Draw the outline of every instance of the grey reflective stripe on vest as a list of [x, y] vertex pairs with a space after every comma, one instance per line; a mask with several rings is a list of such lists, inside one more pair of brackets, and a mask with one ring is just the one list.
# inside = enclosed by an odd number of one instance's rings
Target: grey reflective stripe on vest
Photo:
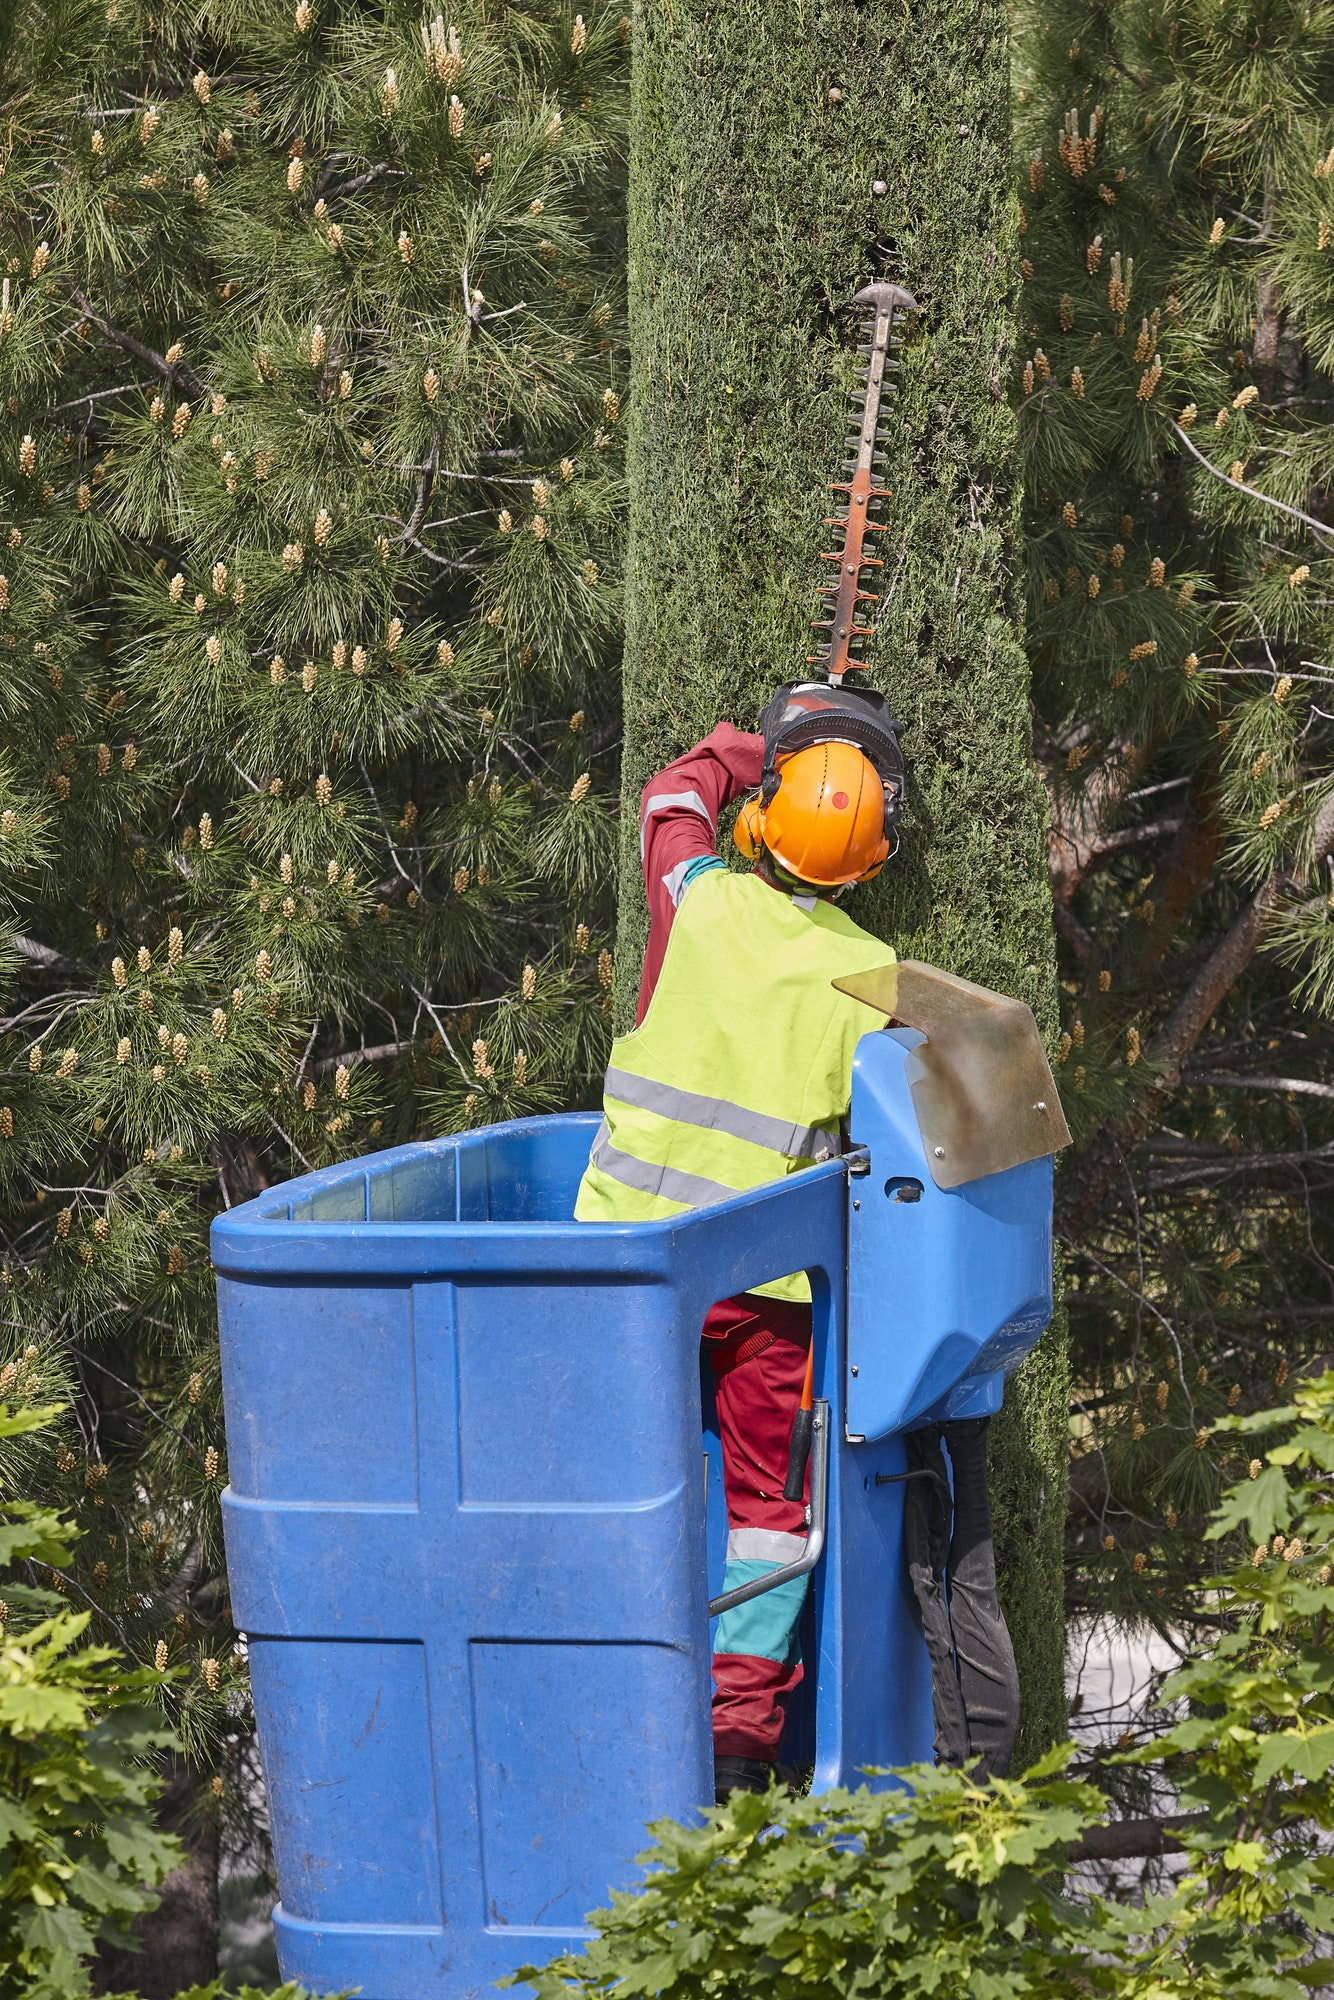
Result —
[[827, 1159], [838, 1150], [834, 1136], [824, 1128], [798, 1125], [734, 1104], [728, 1100], [706, 1096], [610, 1067], [604, 1078], [605, 1095], [676, 1122], [715, 1131], [792, 1158]]
[[692, 1208], [733, 1198], [739, 1190], [678, 1169], [642, 1160], [611, 1145], [608, 1128], [605, 1120], [597, 1134], [590, 1153], [590, 1163], [609, 1177], [639, 1192], [664, 1198]]

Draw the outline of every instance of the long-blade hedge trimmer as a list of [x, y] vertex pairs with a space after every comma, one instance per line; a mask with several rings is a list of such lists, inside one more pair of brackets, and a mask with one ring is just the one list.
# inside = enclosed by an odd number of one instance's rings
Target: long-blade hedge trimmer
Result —
[[870, 519], [873, 502], [891, 496], [890, 489], [874, 484], [878, 467], [887, 461], [877, 445], [877, 430], [883, 404], [893, 387], [884, 380], [896, 370], [894, 351], [901, 343], [902, 316], [916, 309], [916, 300], [903, 286], [877, 281], [855, 294], [854, 304], [869, 309], [858, 354], [865, 359], [858, 372], [866, 382], [853, 401], [860, 405], [858, 426], [849, 441], [850, 456], [842, 468], [851, 478], [830, 483], [833, 494], [846, 497], [847, 513], [826, 518], [826, 524], [844, 529], [841, 550], [822, 552], [821, 560], [838, 563], [838, 576], [821, 585], [818, 593], [827, 600], [828, 616], [812, 620], [813, 629], [827, 636], [823, 650], [809, 657], [808, 663], [821, 669], [833, 686], [839, 686], [848, 671], [866, 667], [866, 660], [852, 650], [873, 633], [874, 626], [858, 622], [860, 605], [878, 603], [879, 596], [861, 587], [862, 569], [883, 567], [881, 559], [864, 552], [865, 537], [885, 532], [887, 524]]

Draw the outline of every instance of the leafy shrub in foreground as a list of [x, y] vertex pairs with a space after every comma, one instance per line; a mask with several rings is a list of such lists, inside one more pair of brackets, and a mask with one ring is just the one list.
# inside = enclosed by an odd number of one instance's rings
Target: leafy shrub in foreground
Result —
[[[149, 1806], [158, 1789], [151, 1758], [173, 1740], [151, 1700], [161, 1675], [130, 1670], [114, 1648], [79, 1644], [92, 1614], [61, 1609], [0, 1642], [0, 1749], [6, 1778], [0, 1804], [0, 1995], [33, 2000], [68, 2000], [89, 1991], [87, 1963], [100, 1937], [123, 1936], [132, 1916], [154, 1906], [154, 1890], [180, 1857], [180, 1844], [155, 1826]], [[69, 1520], [34, 1503], [9, 1501], [0, 1520], [0, 1563], [68, 1561]], [[39, 1428], [54, 1412], [0, 1413], [0, 1438]]]
[[576, 1992], [797, 2000], [864, 1995], [886, 2000], [966, 1993], [981, 2000], [1113, 1994], [1120, 2000], [1157, 2000], [1188, 1991], [1198, 2000], [1294, 2000], [1334, 1978], [1326, 1943], [1334, 1924], [1334, 1858], [1317, 1840], [1334, 1822], [1334, 1648], [1327, 1629], [1334, 1588], [1328, 1554], [1334, 1527], [1334, 1371], [1299, 1389], [1292, 1405], [1219, 1425], [1242, 1435], [1265, 1431], [1278, 1440], [1225, 1495], [1209, 1529], [1236, 1564], [1206, 1587], [1218, 1641], [1160, 1689], [1158, 1734], [1113, 1761], [1153, 1767], [1187, 1858], [1168, 1890], [1135, 1904], [1062, 1890], [1062, 1879], [1083, 1835], [1104, 1816], [1103, 1794], [1069, 1774], [1075, 1746], [1057, 1748], [1021, 1778], [976, 1785], [966, 1772], [911, 1767], [893, 1792], [833, 1791], [806, 1798], [739, 1795], [692, 1827], [658, 1823], [644, 1887], [591, 1916], [599, 1932], [586, 1950], [519, 1973], [546, 2000]]
[[[5, 1590], [0, 1635], [0, 2000], [75, 2000], [90, 1992], [90, 1962], [100, 1940], [128, 1941], [130, 1919], [156, 1904], [155, 1888], [182, 1857], [180, 1842], [157, 1827], [151, 1809], [160, 1787], [154, 1754], [177, 1744], [152, 1699], [164, 1676], [149, 1670], [131, 1670], [116, 1649], [80, 1643], [92, 1614], [64, 1609], [57, 1595], [23, 1580], [32, 1562], [64, 1564], [78, 1532], [64, 1515], [31, 1501], [2, 1499], [0, 1503], [0, 1568]], [[0, 1405], [0, 1440], [41, 1429], [59, 1414], [55, 1409], [8, 1412]], [[181, 1994], [178, 2000], [229, 2000], [217, 1982]], [[288, 1985], [271, 2000], [300, 2000], [300, 1988]], [[244, 1988], [230, 2000], [265, 2000], [256, 1988]]]

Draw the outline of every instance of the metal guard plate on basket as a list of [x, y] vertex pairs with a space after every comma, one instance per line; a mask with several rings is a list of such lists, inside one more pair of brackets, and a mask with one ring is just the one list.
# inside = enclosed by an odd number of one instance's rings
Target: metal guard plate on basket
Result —
[[834, 987], [926, 1037], [911, 1052], [908, 1072], [913, 1104], [932, 1178], [941, 1189], [952, 1188], [1054, 1153], [1071, 1140], [1033, 1012], [1026, 1004], [923, 963], [908, 960], [835, 980]]

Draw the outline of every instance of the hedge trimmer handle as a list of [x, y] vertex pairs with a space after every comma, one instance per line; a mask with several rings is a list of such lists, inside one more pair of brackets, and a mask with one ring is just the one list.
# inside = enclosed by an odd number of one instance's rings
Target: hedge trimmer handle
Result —
[[795, 1414], [790, 1438], [788, 1470], [783, 1490], [783, 1499], [799, 1503], [804, 1500], [806, 1472], [811, 1448], [813, 1423], [813, 1369], [814, 1349], [813, 1340], [808, 1353], [801, 1401]]

